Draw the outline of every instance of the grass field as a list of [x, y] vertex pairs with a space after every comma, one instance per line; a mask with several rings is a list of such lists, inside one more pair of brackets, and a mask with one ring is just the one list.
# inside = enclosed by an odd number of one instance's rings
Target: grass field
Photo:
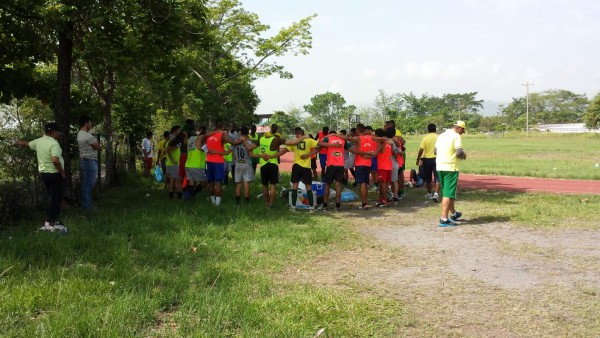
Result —
[[[460, 164], [460, 170], [465, 173], [479, 174], [554, 178], [596, 180], [600, 180], [600, 167], [595, 167], [596, 163], [600, 163], [600, 135], [590, 134], [573, 135], [563, 134], [547, 134], [533, 133], [528, 136], [521, 134], [511, 134], [497, 135], [492, 138], [485, 135], [467, 135], [463, 137], [464, 148], [469, 158]], [[413, 168], [421, 137], [409, 136], [407, 140], [408, 162], [409, 168]]]
[[367, 335], [389, 335], [396, 331], [404, 317], [400, 302], [364, 292], [360, 288], [324, 289], [275, 279], [271, 276], [291, 264], [306, 261], [327, 250], [358, 245], [360, 239], [341, 224], [322, 215], [290, 214], [283, 205], [273, 210], [265, 210], [260, 200], [239, 208], [232, 204], [231, 190], [227, 190], [228, 202], [219, 209], [211, 208], [205, 200], [185, 204], [180, 201], [168, 201], [164, 192], [153, 189], [149, 198], [144, 197], [146, 190], [130, 184], [118, 191], [111, 192], [102, 198], [101, 212], [85, 220], [75, 211], [67, 213], [64, 220], [71, 230], [68, 236], [34, 231], [39, 224], [26, 224], [0, 233], [0, 336], [29, 337], [36, 336], [101, 337], [148, 336], [313, 336], [321, 327], [338, 336]]
[[[135, 336], [242, 336], [253, 337], [312, 336], [323, 327], [327, 336], [393, 336], [414, 329], [416, 314], [406, 310], [403, 300], [349, 278], [332, 286], [280, 277], [291, 267], [305, 267], [320, 256], [339, 251], [358, 251], [376, 246], [371, 240], [356, 233], [344, 219], [327, 214], [290, 213], [280, 200], [274, 210], [265, 210], [261, 201], [253, 200], [251, 205], [239, 208], [232, 204], [231, 189], [226, 190], [225, 204], [219, 209], [209, 207], [204, 193], [201, 200], [189, 203], [168, 201], [164, 192], [153, 186], [148, 198], [144, 197], [148, 190], [134, 180], [118, 190], [106, 193], [102, 198], [99, 213], [86, 219], [76, 210], [67, 212], [64, 219], [71, 232], [68, 236], [34, 231], [40, 224], [27, 223], [15, 228], [0, 230], [0, 336], [18, 337], [41, 336], [91, 336], [112, 337]], [[479, 222], [509, 222], [546, 228], [580, 228], [599, 230], [595, 220], [600, 201], [598, 196], [560, 196], [537, 194], [487, 193], [471, 191], [459, 194], [459, 209], [468, 212], [470, 218]], [[409, 191], [405, 207], [399, 212], [413, 214], [417, 220], [430, 219], [433, 230], [439, 213], [437, 205], [422, 205], [423, 189]], [[376, 216], [381, 211], [371, 210]]]

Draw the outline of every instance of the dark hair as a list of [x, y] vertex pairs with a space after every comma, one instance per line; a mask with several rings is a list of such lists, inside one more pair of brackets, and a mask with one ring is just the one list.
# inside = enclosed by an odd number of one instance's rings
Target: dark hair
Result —
[[342, 130], [340, 130], [340, 134], [345, 135], [347, 135], [347, 131], [344, 129]]
[[89, 116], [85, 115], [81, 116], [80, 115], [79, 122], [79, 126], [82, 127], [86, 124], [91, 121], [91, 118]]
[[243, 135], [248, 135], [249, 133], [249, 128], [245, 126], [242, 126], [240, 129], [240, 134]]
[[175, 126], [173, 126], [170, 131], [171, 134], [175, 133], [176, 131], [181, 129], [181, 127], [177, 125]]
[[223, 127], [223, 121], [221, 120], [216, 120], [215, 123], [215, 128], [218, 129], [222, 129]]
[[381, 128], [379, 128], [375, 130], [375, 135], [379, 137], [384, 137], [385, 135], [384, 130]]
[[154, 135], [152, 131], [148, 131], [146, 134], [146, 137], [149, 138], [153, 136]]
[[373, 131], [373, 130], [372, 126], [368, 125], [370, 126], [367, 126], [366, 125], [365, 130], [369, 130]]
[[185, 120], [184, 124], [190, 126], [194, 126], [194, 120], [190, 119], [186, 119], [188, 120]]
[[301, 127], [296, 127], [294, 131], [295, 134], [299, 134], [304, 135], [305, 132], [304, 131]]
[[352, 133], [356, 133], [357, 129], [355, 128], [351, 128], [350, 131]]
[[170, 133], [169, 131], [165, 131], [163, 134], [164, 139], [165, 138], [169, 138], [170, 137]]
[[427, 126], [427, 128], [428, 132], [432, 133], [436, 132], [436, 125], [432, 123]]
[[389, 128], [384, 131], [385, 137], [389, 138], [393, 138], [395, 135], [395, 128]]
[[254, 123], [253, 125], [251, 125], [250, 129], [256, 131], [257, 127]]
[[392, 126], [390, 127], [395, 127], [395, 122], [394, 120], [390, 120], [386, 122], [390, 125]]
[[273, 135], [278, 132], [278, 125], [276, 124], [272, 124], [271, 129], [272, 130], [270, 130]]
[[328, 134], [336, 134], [336, 131], [334, 130], [330, 130]]
[[325, 126], [327, 127], [323, 127], [322, 130], [324, 134], [326, 134], [330, 132], [329, 127]]
[[174, 138], [170, 141], [169, 142], [168, 146], [176, 146], [183, 142], [184, 138], [184, 134], [182, 133], [180, 133]]

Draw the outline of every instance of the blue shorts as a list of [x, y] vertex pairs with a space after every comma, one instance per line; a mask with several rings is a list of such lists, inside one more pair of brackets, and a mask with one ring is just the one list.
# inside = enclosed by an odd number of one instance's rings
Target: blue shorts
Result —
[[321, 168], [325, 168], [326, 166], [327, 158], [327, 154], [319, 154], [319, 159]]
[[373, 159], [372, 157], [371, 171], [377, 171], [378, 169], [377, 159], [375, 156]]
[[359, 166], [355, 167], [355, 181], [359, 184], [369, 184], [370, 178], [370, 171], [371, 171], [370, 167], [366, 166]]
[[207, 181], [210, 182], [223, 182], [225, 177], [225, 170], [224, 163], [219, 163], [207, 162], [206, 164], [207, 168], [206, 171]]

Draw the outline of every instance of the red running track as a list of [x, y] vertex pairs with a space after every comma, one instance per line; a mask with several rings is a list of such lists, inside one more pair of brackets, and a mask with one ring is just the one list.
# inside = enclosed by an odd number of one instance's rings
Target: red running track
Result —
[[[459, 187], [463, 189], [492, 190], [496, 190], [520, 192], [540, 192], [560, 194], [589, 194], [600, 195], [600, 181], [534, 178], [520, 177], [479, 175], [465, 174], [461, 173], [459, 177]], [[280, 167], [282, 171], [290, 172], [293, 162], [293, 153], [288, 153], [281, 157], [281, 162]], [[405, 171], [405, 175], [408, 180], [409, 171]]]

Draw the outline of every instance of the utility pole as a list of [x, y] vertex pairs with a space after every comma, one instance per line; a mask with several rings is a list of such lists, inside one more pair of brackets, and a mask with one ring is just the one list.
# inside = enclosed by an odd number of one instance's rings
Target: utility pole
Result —
[[529, 102], [530, 86], [532, 86], [535, 84], [527, 82], [528, 83], [523, 84], [521, 84], [527, 88], [526, 105], [526, 133], [528, 136], [529, 132]]

